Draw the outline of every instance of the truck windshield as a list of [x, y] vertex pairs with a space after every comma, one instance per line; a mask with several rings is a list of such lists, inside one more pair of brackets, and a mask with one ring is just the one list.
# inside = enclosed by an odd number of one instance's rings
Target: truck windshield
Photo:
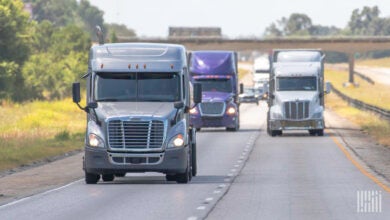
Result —
[[278, 77], [277, 80], [277, 90], [280, 91], [316, 91], [317, 89], [316, 77]]
[[176, 73], [135, 73], [113, 72], [101, 72], [96, 74], [95, 81], [94, 93], [96, 101], [162, 101], [171, 102], [180, 100], [180, 84], [179, 75]]
[[232, 84], [231, 79], [212, 79], [208, 78], [206, 79], [197, 79], [196, 81], [202, 85], [202, 91], [214, 91], [230, 93], [232, 92]]

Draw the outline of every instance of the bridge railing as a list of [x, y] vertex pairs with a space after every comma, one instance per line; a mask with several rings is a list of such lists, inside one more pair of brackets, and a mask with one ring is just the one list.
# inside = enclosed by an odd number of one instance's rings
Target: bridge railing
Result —
[[342, 99], [352, 106], [362, 110], [365, 111], [371, 112], [380, 116], [381, 117], [390, 121], [390, 110], [383, 109], [373, 105], [368, 104], [356, 99], [354, 99], [346, 95], [332, 85], [332, 91]]

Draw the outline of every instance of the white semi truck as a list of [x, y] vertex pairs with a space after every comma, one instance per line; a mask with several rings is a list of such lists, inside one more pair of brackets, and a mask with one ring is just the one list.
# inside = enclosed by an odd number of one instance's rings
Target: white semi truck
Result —
[[269, 82], [269, 96], [268, 101], [269, 109], [267, 117], [267, 130], [270, 136], [282, 135], [283, 130], [308, 130], [310, 135], [314, 135], [323, 136], [325, 127], [323, 114], [324, 110], [324, 95], [330, 92], [330, 84], [326, 82], [326, 91], [324, 91], [324, 53], [320, 50], [274, 50], [272, 54], [271, 70]]

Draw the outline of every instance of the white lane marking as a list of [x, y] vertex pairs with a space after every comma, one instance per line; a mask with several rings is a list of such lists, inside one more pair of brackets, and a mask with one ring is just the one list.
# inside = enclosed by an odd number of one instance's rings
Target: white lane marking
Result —
[[241, 165], [236, 164], [236, 165], [233, 166], [237, 168]]
[[68, 187], [74, 184], [83, 180], [84, 179], [80, 179], [73, 182], [67, 184], [63, 186], [56, 188], [40, 193], [23, 198], [0, 206], [0, 209], [10, 206], [15, 205], [24, 201], [31, 199], [31, 198], [36, 196], [45, 195]]
[[196, 208], [198, 209], [196, 210], [205, 210], [206, 207], [204, 206], [200, 206]]
[[213, 193], [216, 194], [220, 193], [222, 191], [218, 190], [214, 190]]
[[195, 216], [190, 216], [192, 217], [188, 217], [187, 220], [195, 220], [199, 219]]
[[218, 188], [222, 188], [226, 187], [226, 184], [221, 184], [218, 186]]
[[231, 172], [236, 172], [236, 169], [231, 169]]
[[231, 173], [227, 174], [228, 177], [232, 177], [233, 175], [233, 173]]
[[209, 197], [205, 199], [204, 203], [208, 204], [209, 203], [212, 201], [213, 201], [213, 197]]
[[225, 178], [224, 180], [225, 182], [229, 182], [230, 180], [230, 178]]

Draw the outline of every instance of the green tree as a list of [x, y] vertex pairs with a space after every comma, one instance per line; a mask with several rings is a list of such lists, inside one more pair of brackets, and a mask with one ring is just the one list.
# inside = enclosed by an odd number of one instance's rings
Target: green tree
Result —
[[29, 49], [29, 39], [30, 34], [29, 25], [29, 15], [23, 11], [23, 3], [19, 0], [0, 0], [0, 74], [0, 99], [5, 98], [11, 98], [19, 100], [21, 99], [23, 94], [20, 89], [15, 90], [15, 88], [23, 88], [23, 81], [19, 68], [28, 57], [30, 52]]
[[58, 0], [24, 0], [27, 2], [31, 2], [33, 6], [33, 19], [39, 22], [46, 20], [50, 21], [53, 25], [58, 27], [60, 26], [64, 26], [71, 23], [75, 23], [75, 18], [77, 7], [77, 0], [66, 0], [62, 1]]
[[106, 28], [108, 31], [109, 36], [112, 36], [112, 34], [114, 31], [116, 35], [120, 37], [135, 37], [136, 35], [135, 31], [131, 29], [130, 29], [125, 25], [121, 24], [117, 24], [114, 23], [110, 24], [106, 24]]
[[298, 13], [294, 13], [290, 15], [290, 16], [287, 20], [284, 27], [284, 31], [287, 36], [291, 36], [298, 35], [300, 36], [305, 35], [310, 35], [309, 31], [312, 26], [312, 22], [310, 18], [307, 15]]

